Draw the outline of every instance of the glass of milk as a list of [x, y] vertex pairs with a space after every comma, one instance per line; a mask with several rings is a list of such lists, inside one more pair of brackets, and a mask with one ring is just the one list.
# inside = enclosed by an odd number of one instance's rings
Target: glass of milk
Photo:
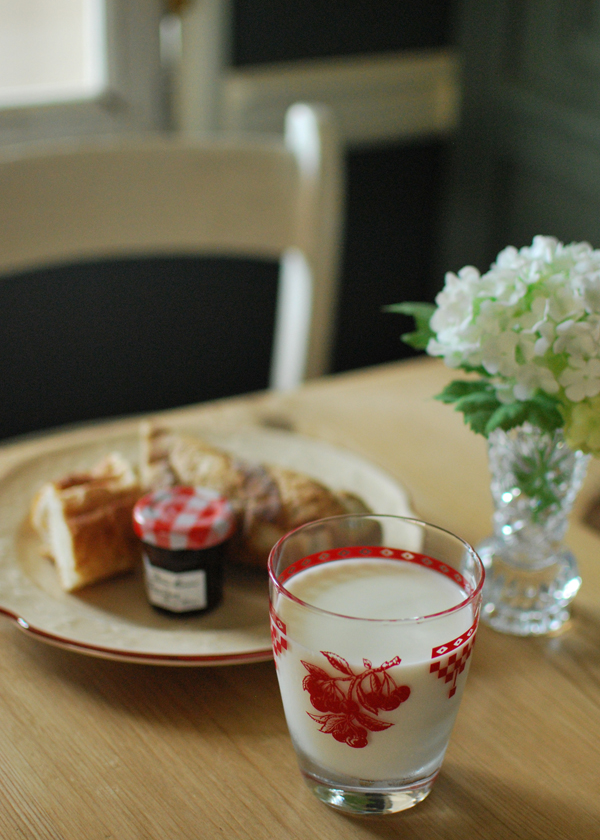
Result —
[[317, 797], [329, 805], [353, 814], [385, 814], [410, 808], [428, 795], [443, 761], [467, 677], [478, 622], [484, 573], [482, 563], [471, 546], [447, 531], [417, 520], [393, 516], [349, 515], [320, 520], [301, 527], [282, 538], [273, 548], [269, 562], [271, 621], [274, 656], [286, 718], [302, 774]]

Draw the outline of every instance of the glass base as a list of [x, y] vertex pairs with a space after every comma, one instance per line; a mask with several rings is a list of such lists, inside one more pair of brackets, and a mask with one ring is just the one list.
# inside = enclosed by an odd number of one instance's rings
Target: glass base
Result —
[[575, 558], [570, 551], [563, 549], [555, 552], [544, 564], [527, 565], [526, 557], [516, 555], [498, 538], [492, 537], [476, 548], [486, 570], [486, 579], [483, 591], [481, 620], [498, 631], [510, 634], [523, 636], [542, 635], [559, 631], [570, 618], [568, 606], [578, 592], [581, 583]]
[[333, 783], [329, 783], [303, 772], [308, 787], [320, 801], [338, 810], [355, 815], [381, 815], [397, 813], [411, 808], [426, 798], [431, 790], [438, 772], [424, 780], [399, 788], [386, 787], [378, 788], [373, 785], [368, 787], [340, 785]]

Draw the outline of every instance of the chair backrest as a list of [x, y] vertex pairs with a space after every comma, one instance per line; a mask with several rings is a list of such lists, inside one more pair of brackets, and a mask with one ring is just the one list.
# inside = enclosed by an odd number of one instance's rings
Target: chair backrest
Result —
[[270, 387], [289, 390], [306, 378], [322, 375], [328, 370], [336, 299], [342, 212], [342, 178], [341, 157], [330, 115], [325, 108], [299, 103], [289, 109], [283, 137], [221, 135], [193, 138], [159, 136], [119, 139], [64, 141], [0, 151], [0, 275], [91, 259], [131, 256], [198, 255], [279, 258], [281, 263]]

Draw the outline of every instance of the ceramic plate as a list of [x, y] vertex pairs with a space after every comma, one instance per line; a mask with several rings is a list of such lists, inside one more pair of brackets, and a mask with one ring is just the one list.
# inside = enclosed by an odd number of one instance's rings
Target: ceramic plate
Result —
[[[140, 572], [92, 586], [74, 595], [61, 591], [52, 563], [41, 555], [39, 540], [27, 521], [32, 496], [43, 483], [71, 472], [87, 469], [108, 452], [118, 451], [135, 463], [138, 450], [137, 433], [100, 436], [89, 444], [54, 443], [51, 451], [22, 462], [0, 478], [0, 612], [17, 622], [19, 627], [40, 640], [89, 655], [134, 662], [174, 665], [202, 665], [242, 663], [271, 659], [266, 573], [240, 569], [228, 571], [222, 606], [203, 617], [172, 617], [160, 614], [148, 605]], [[275, 430], [252, 428], [239, 432], [219, 435], [202, 432], [202, 437], [241, 457], [260, 462], [277, 464], [309, 474], [333, 489], [355, 492], [377, 513], [412, 515], [406, 491], [383, 470], [354, 454], [313, 439]]]

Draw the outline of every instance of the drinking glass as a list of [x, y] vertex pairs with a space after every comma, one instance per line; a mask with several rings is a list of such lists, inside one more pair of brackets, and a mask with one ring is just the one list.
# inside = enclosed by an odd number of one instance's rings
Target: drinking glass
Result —
[[303, 777], [320, 801], [353, 814], [389, 814], [412, 807], [428, 795], [442, 763], [465, 685], [477, 629], [484, 576], [483, 565], [471, 545], [447, 531], [415, 519], [360, 514], [328, 518], [301, 527], [282, 538], [272, 549], [269, 561], [271, 626], [274, 656], [287, 723]]

